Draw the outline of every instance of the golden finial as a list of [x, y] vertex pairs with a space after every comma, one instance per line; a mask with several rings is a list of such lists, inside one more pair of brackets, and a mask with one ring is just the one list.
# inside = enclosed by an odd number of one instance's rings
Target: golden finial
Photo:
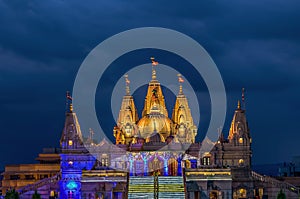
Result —
[[245, 88], [242, 88], [242, 102], [243, 108], [245, 111]]
[[176, 75], [178, 76], [179, 88], [179, 94], [183, 94], [182, 84], [184, 81], [184, 79], [183, 79], [181, 74]]
[[238, 102], [237, 109], [241, 109], [241, 104], [239, 99]]
[[149, 58], [151, 59], [152, 65], [152, 80], [155, 80], [156, 78], [156, 73], [155, 66], [159, 65], [158, 64], [158, 63], [155, 59], [154, 57]]
[[130, 80], [128, 78], [128, 74], [126, 74], [125, 76], [124, 74], [126, 86], [126, 95], [130, 95], [130, 86], [129, 88]]
[[72, 101], [73, 99], [71, 96], [69, 91], [67, 91], [66, 94], [66, 111], [71, 112], [73, 111]]
[[73, 112], [73, 107], [72, 102], [69, 106], [69, 108], [70, 112]]

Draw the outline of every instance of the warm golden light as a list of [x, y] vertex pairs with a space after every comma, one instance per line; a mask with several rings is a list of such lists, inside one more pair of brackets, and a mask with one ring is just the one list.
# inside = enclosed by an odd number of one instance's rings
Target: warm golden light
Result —
[[188, 176], [196, 175], [198, 176], [200, 175], [209, 176], [222, 175], [225, 176], [223, 175], [227, 176], [225, 175], [230, 176], [231, 174], [231, 172], [223, 171], [200, 171], [194, 172], [190, 171], [185, 174]]
[[244, 160], [243, 159], [239, 159], [239, 163], [240, 165], [244, 164]]
[[53, 197], [55, 196], [53, 189], [50, 193], [50, 196]]
[[243, 189], [238, 190], [240, 191], [240, 194], [245, 194], [247, 192], [245, 191], [247, 190]]
[[239, 138], [239, 143], [242, 144], [243, 142], [243, 138]]
[[263, 188], [259, 188], [259, 196], [263, 196], [264, 193]]
[[246, 189], [241, 188], [240, 190], [239, 188], [239, 197], [247, 198], [246, 197], [247, 193]]
[[68, 145], [71, 146], [73, 145], [73, 141], [71, 140], [69, 140]]

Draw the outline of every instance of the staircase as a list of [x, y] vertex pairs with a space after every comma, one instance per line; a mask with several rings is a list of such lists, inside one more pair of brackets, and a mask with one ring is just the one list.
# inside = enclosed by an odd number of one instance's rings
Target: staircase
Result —
[[[18, 191], [20, 195], [20, 198], [22, 199], [31, 198], [32, 194], [36, 191], [34, 190], [38, 190], [39, 194], [41, 194], [41, 197], [44, 198], [44, 191], [42, 190], [39, 191], [38, 189], [43, 187], [44, 186], [49, 186], [57, 184], [60, 178], [60, 173], [59, 173], [54, 176], [40, 180], [32, 184], [27, 185], [23, 187], [16, 191]], [[45, 193], [45, 197], [47, 198], [49, 197], [48, 194], [49, 194], [47, 190], [47, 193]]]
[[[181, 176], [158, 176], [158, 198], [161, 199], [184, 199], [185, 197], [184, 188], [183, 177]], [[128, 199], [140, 199], [145, 198], [154, 199], [154, 177], [152, 176], [130, 176], [129, 179], [128, 195]]]
[[267, 176], [261, 175], [253, 171], [252, 170], [251, 174], [254, 180], [256, 180], [262, 182], [268, 183], [280, 189], [288, 190], [296, 194], [299, 194], [300, 192], [300, 188], [297, 187], [289, 183], [280, 181], [271, 177]]
[[160, 176], [158, 177], [159, 191], [158, 198], [161, 199], [184, 199], [185, 197], [184, 186], [183, 177], [181, 176]]
[[153, 199], [154, 197], [154, 177], [152, 176], [130, 176], [129, 178], [128, 195], [128, 199], [143, 199], [141, 198], [148, 199]]

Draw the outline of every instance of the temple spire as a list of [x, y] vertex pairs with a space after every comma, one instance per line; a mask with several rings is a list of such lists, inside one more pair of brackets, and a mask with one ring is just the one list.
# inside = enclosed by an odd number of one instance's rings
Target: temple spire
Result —
[[180, 142], [183, 143], [193, 143], [195, 142], [195, 138], [197, 134], [197, 128], [194, 124], [194, 123], [186, 96], [184, 95], [183, 90], [182, 84], [184, 80], [181, 74], [177, 74], [179, 86], [179, 92], [176, 98], [175, 104], [173, 109], [172, 118], [175, 124], [174, 134], [176, 135], [176, 139]]
[[184, 81], [184, 79], [183, 79], [181, 74], [176, 75], [178, 76], [179, 88], [179, 95], [182, 95], [183, 93], [182, 84]]
[[73, 111], [72, 100], [73, 100], [71, 96], [69, 91], [67, 91], [66, 94], [66, 110], [65, 123], [63, 131], [61, 137], [60, 143], [63, 150], [74, 149], [80, 149], [81, 150], [83, 146], [83, 142], [81, 130], [76, 113]]
[[130, 81], [127, 74], [124, 75], [126, 88], [126, 93], [123, 97], [116, 126], [114, 127], [113, 132], [115, 139], [115, 143], [118, 144], [128, 144], [132, 142], [133, 138], [137, 133], [137, 130], [136, 123], [138, 120], [138, 116], [133, 97], [130, 93]]
[[161, 87], [159, 81], [157, 80], [156, 73], [156, 66], [158, 65], [158, 61], [156, 61], [154, 57], [151, 57], [152, 67], [152, 78], [148, 85], [147, 94], [145, 100], [144, 107], [142, 113], [142, 117], [146, 116], [146, 115], [150, 114], [152, 108], [155, 102], [160, 113], [168, 117], [168, 113], [167, 109], [165, 105], [165, 102]]
[[130, 89], [129, 84], [130, 86], [130, 80], [128, 79], [128, 75], [126, 74], [125, 76], [124, 74], [126, 86], [126, 95], [130, 95]]
[[238, 100], [237, 108], [234, 113], [229, 132], [229, 134], [228, 138], [230, 142], [240, 143], [248, 143], [249, 145], [251, 137], [250, 136], [250, 131], [248, 127], [248, 123], [246, 117], [245, 111], [242, 109], [240, 100]]
[[158, 64], [158, 63], [155, 59], [154, 57], [149, 58], [151, 59], [152, 65], [152, 80], [156, 80], [156, 73], [155, 66], [159, 65]]

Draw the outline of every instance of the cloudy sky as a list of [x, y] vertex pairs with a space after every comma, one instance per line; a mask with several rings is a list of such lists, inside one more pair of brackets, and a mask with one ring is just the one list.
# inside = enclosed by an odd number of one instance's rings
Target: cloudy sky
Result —
[[[28, 1], [0, 0], [0, 123], [1, 127], [0, 152], [0, 168], [7, 164], [24, 163], [33, 162], [37, 154], [45, 147], [59, 146], [59, 140], [64, 121], [65, 105], [65, 90], [72, 90], [76, 74], [83, 60], [94, 47], [107, 38], [122, 31], [140, 27], [162, 27], [177, 30], [193, 38], [205, 48], [217, 65], [223, 78], [227, 93], [228, 109], [223, 133], [227, 134], [234, 110], [242, 87], [246, 87], [247, 115], [253, 140], [253, 164], [288, 162], [292, 156], [300, 155], [299, 145], [300, 135], [299, 126], [300, 78], [300, 28], [299, 24], [300, 14], [300, 0], [271, 0], [249, 1], [236, 0], [186, 1], [135, 1], [122, 0], [118, 1], [108, 1], [52, 0], [44, 1], [34, 0]], [[164, 52], [156, 51], [139, 51], [127, 55], [116, 61], [129, 69], [137, 64], [149, 63], [149, 57], [154, 54], [160, 62], [175, 66], [175, 57]], [[200, 132], [206, 131], [209, 121], [209, 98], [202, 100], [205, 111], [201, 112]], [[107, 116], [105, 130], [110, 134], [114, 124], [112, 118]], [[208, 98], [207, 91], [199, 79], [200, 86], [196, 89], [204, 98]], [[121, 76], [125, 71], [112, 66], [110, 73], [115, 73]], [[96, 101], [109, 102], [104, 95], [97, 94]], [[97, 105], [100, 117], [106, 110], [101, 111], [101, 103]], [[111, 77], [113, 83], [117, 80]]]

